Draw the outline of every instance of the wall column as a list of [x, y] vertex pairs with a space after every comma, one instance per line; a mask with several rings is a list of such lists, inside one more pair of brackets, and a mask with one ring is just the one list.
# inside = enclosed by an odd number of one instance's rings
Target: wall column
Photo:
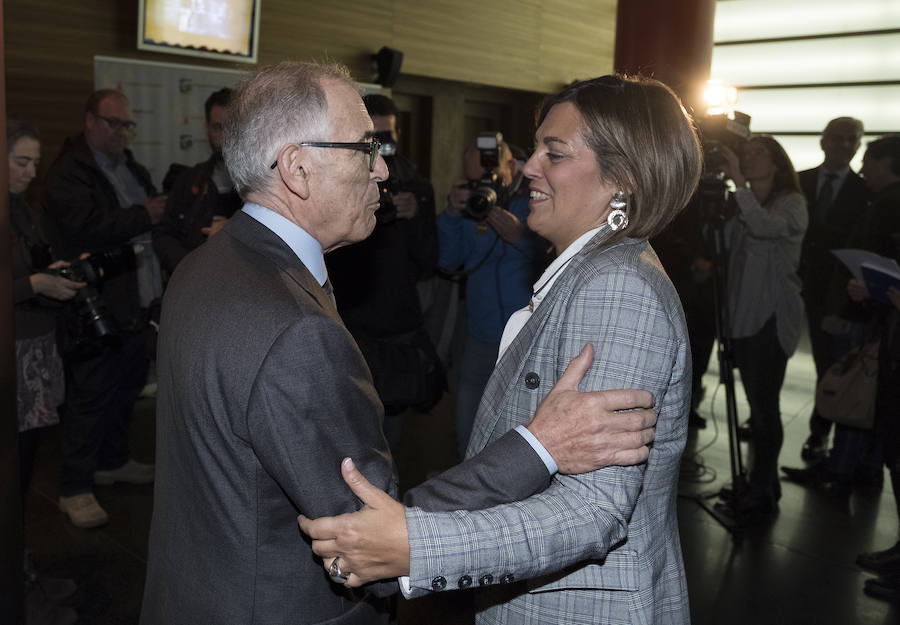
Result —
[[666, 83], [678, 93], [689, 108], [698, 106], [705, 82], [709, 79], [713, 44], [713, 31], [716, 0], [618, 0], [618, 7], [614, 67], [617, 72], [648, 75]]
[[[0, 614], [4, 615], [4, 622], [17, 623], [22, 619], [23, 593], [23, 535], [18, 452], [18, 422], [16, 417], [15, 352], [13, 321], [12, 278], [10, 250], [10, 226], [8, 208], [8, 167], [4, 164], [0, 169]], [[0, 2], [0, 128], [0, 151], [7, 155], [6, 136], [5, 44], [4, 35], [3, 4]]]

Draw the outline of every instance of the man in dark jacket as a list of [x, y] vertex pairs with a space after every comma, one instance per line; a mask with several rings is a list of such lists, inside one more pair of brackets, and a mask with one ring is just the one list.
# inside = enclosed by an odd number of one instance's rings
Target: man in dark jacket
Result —
[[[126, 146], [135, 126], [127, 98], [116, 90], [99, 90], [87, 99], [84, 132], [68, 140], [47, 174], [44, 202], [47, 233], [59, 258], [73, 259], [85, 249], [96, 259], [106, 258], [100, 295], [118, 329], [116, 341], [91, 344], [89, 350], [67, 358], [67, 413], [64, 425], [60, 507], [77, 527], [94, 527], [108, 522], [108, 515], [98, 504], [92, 492], [94, 483], [109, 484], [116, 482], [145, 483], [153, 481], [153, 466], [139, 463], [129, 457], [127, 424], [134, 404], [146, 380], [147, 364], [141, 333], [144, 318], [142, 298], [152, 297], [152, 257], [146, 247], [132, 241], [161, 219], [166, 197], [157, 196], [148, 171], [136, 162]], [[79, 315], [79, 320], [90, 327], [90, 321]], [[139, 282], [139, 270], [146, 280]]]
[[386, 96], [370, 94], [362, 98], [374, 125], [374, 135], [382, 144], [382, 154], [390, 172], [390, 179], [382, 184], [382, 203], [376, 214], [376, 223], [373, 233], [366, 240], [330, 253], [326, 261], [340, 316], [363, 352], [385, 410], [384, 430], [393, 453], [397, 454], [402, 434], [402, 416], [409, 407], [428, 410], [440, 399], [444, 386], [443, 368], [424, 326], [416, 281], [435, 275], [438, 252], [433, 189], [429, 181], [418, 174], [411, 162], [396, 152], [398, 137], [396, 126], [397, 110], [392, 100]]
[[222, 155], [222, 139], [231, 89], [223, 88], [210, 95], [205, 102], [206, 131], [212, 153], [209, 159], [183, 171], [178, 175], [169, 193], [163, 218], [153, 229], [153, 246], [164, 271], [170, 276], [179, 262], [190, 252], [216, 233], [242, 204], [226, 169]]

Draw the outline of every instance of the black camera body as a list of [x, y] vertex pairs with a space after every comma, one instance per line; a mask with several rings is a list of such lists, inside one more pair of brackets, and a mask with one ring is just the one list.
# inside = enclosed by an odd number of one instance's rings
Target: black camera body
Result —
[[70, 304], [71, 314], [67, 315], [66, 330], [66, 350], [68, 354], [77, 357], [88, 357], [108, 345], [114, 346], [120, 342], [119, 327], [99, 291], [104, 279], [111, 278], [135, 267], [136, 263], [134, 252], [130, 244], [92, 254], [85, 258], [71, 261], [69, 266], [48, 271], [73, 281], [87, 283], [76, 294]]
[[725, 115], [710, 115], [701, 119], [699, 123], [703, 153], [704, 169], [704, 174], [716, 172], [721, 172], [727, 161], [722, 151], [722, 146], [726, 146], [737, 153], [742, 144], [750, 138], [750, 116], [739, 111], [733, 111], [733, 118]]
[[380, 205], [375, 215], [378, 224], [386, 224], [395, 220], [397, 215], [397, 208], [393, 201], [393, 195], [407, 190], [395, 173], [395, 161], [398, 152], [394, 134], [389, 131], [378, 131], [372, 137], [380, 142], [379, 153], [384, 159], [389, 171], [389, 177], [379, 185], [380, 199]]
[[462, 216], [475, 221], [484, 221], [491, 210], [496, 206], [503, 204], [507, 195], [505, 187], [495, 169], [499, 167], [500, 161], [500, 144], [502, 140], [502, 134], [498, 132], [483, 132], [478, 135], [476, 145], [480, 154], [480, 163], [485, 172], [479, 180], [470, 180], [468, 184], [470, 194], [465, 206], [461, 211]]
[[733, 111], [733, 119], [725, 115], [711, 115], [701, 119], [699, 123], [703, 156], [703, 170], [699, 182], [696, 196], [700, 203], [702, 213], [707, 217], [721, 219], [729, 216], [727, 184], [723, 172], [728, 162], [723, 150], [723, 145], [737, 153], [750, 136], [750, 116], [739, 111]]

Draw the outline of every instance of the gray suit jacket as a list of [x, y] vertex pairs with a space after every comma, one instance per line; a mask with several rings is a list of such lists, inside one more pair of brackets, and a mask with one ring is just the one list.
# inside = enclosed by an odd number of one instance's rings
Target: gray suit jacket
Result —
[[291, 249], [265, 226], [239, 211], [221, 232], [184, 259], [172, 277], [164, 298], [159, 339], [156, 479], [147, 576], [141, 621], [145, 625], [216, 623], [266, 624], [380, 622], [370, 601], [331, 582], [295, 522], [298, 512], [310, 517], [339, 514], [360, 508], [357, 500], [340, 477], [340, 459], [352, 455], [369, 480], [393, 494], [397, 487], [392, 462], [381, 428], [381, 407], [362, 357], [329, 298]]
[[[478, 412], [468, 454], [473, 455], [510, 428], [527, 421], [586, 341], [595, 344], [596, 359], [581, 385], [582, 390], [641, 388], [654, 392], [659, 418], [648, 463], [630, 467], [610, 467], [584, 475], [556, 475], [547, 490], [522, 501], [486, 509], [462, 504], [463, 511], [432, 512], [453, 509], [425, 496], [406, 512], [411, 553], [411, 584], [414, 590], [492, 586], [478, 596], [478, 623], [688, 623], [690, 616], [676, 516], [676, 493], [680, 458], [686, 442], [691, 373], [687, 336], [679, 298], [647, 241], [626, 239], [603, 249], [601, 232], [578, 254], [501, 359], [489, 381]], [[516, 463], [505, 468], [510, 474], [519, 471]]]

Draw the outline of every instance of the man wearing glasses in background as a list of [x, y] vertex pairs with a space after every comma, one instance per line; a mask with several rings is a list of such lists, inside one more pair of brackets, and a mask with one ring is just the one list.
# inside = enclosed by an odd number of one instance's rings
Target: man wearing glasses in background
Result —
[[138, 463], [129, 456], [128, 427], [133, 405], [145, 383], [148, 366], [142, 333], [146, 324], [144, 308], [161, 293], [160, 271], [150, 244], [150, 229], [163, 215], [166, 198], [157, 194], [147, 169], [137, 163], [127, 146], [136, 128], [127, 97], [117, 90], [98, 90], [87, 99], [83, 133], [68, 139], [48, 172], [44, 190], [45, 225], [57, 258], [72, 260], [85, 250], [96, 256], [115, 251], [116, 267], [108, 266], [100, 294], [117, 326], [120, 342], [112, 346], [98, 342], [79, 356], [67, 355], [66, 414], [63, 424], [60, 508], [77, 527], [94, 527], [108, 523], [108, 515], [93, 495], [93, 484], [133, 483], [140, 484], [153, 482], [153, 465]]
[[[363, 357], [337, 313], [324, 260], [325, 253], [366, 238], [374, 230], [380, 183], [389, 175], [371, 121], [345, 67], [287, 61], [254, 74], [234, 92], [225, 129], [224, 157], [232, 179], [245, 204], [216, 235], [184, 258], [168, 285], [163, 302], [158, 351], [157, 442], [156, 480], [141, 625], [177, 623], [300, 623], [369, 624], [387, 622], [377, 596], [395, 591], [397, 582], [377, 582], [358, 592], [342, 586], [343, 572], [335, 565], [331, 580], [294, 523], [297, 514], [316, 517], [354, 511], [361, 505], [340, 476], [341, 459], [350, 455], [376, 486], [395, 494], [397, 480], [381, 424], [383, 411]], [[548, 462], [536, 445], [562, 468], [598, 457], [598, 448], [633, 450], [645, 456], [653, 410], [639, 410], [641, 424], [623, 428], [629, 435], [610, 441], [607, 424], [635, 421], [610, 411], [635, 406], [635, 398], [597, 403], [598, 394], [576, 393], [577, 373], [569, 386], [553, 390], [525, 432], [511, 431], [473, 460], [453, 470], [460, 487], [483, 486], [485, 503], [517, 499], [549, 484]]]

